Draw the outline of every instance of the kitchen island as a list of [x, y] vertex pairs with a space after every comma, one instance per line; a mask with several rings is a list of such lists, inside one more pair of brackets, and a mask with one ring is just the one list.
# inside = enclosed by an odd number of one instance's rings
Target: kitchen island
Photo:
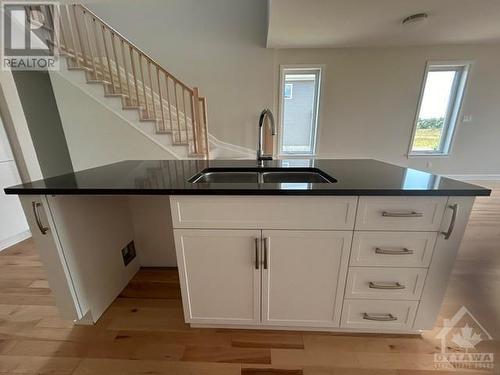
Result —
[[141, 266], [155, 267], [178, 266], [185, 320], [195, 327], [215, 327], [405, 333], [417, 333], [434, 325], [475, 197], [490, 194], [488, 189], [428, 173], [372, 160], [320, 160], [236, 161], [127, 161], [7, 188], [6, 194], [19, 194], [62, 317], [80, 324], [94, 324]]

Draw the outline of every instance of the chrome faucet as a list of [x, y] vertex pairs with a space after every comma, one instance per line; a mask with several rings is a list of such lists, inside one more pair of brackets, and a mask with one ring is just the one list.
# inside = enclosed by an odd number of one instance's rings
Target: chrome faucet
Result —
[[264, 154], [263, 145], [263, 135], [264, 121], [268, 117], [271, 128], [271, 133], [273, 136], [276, 135], [276, 128], [275, 124], [274, 117], [270, 109], [265, 109], [260, 113], [259, 124], [259, 137], [258, 142], [257, 159], [260, 163], [264, 160], [272, 160], [272, 155], [268, 155]]

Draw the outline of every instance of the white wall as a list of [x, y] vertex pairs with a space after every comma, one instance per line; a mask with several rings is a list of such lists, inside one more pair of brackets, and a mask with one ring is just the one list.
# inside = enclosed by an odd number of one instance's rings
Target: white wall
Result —
[[[500, 45], [482, 45], [476, 46], [455, 46], [388, 48], [316, 49], [290, 49], [277, 51], [275, 70], [282, 64], [325, 64], [323, 95], [321, 104], [318, 155], [325, 158], [333, 157], [342, 158], [373, 158], [418, 168], [430, 169], [439, 173], [454, 174], [500, 174], [500, 149], [498, 145], [500, 134]], [[408, 159], [407, 154], [425, 67], [426, 61], [441, 59], [474, 60], [464, 101], [462, 114], [472, 115], [472, 122], [459, 123], [451, 156], [447, 157], [416, 157]]]
[[30, 236], [28, 225], [18, 197], [10, 195], [5, 195], [3, 189], [10, 186], [18, 184], [21, 182], [13, 156], [2, 122], [0, 118], [0, 251]]
[[257, 125], [260, 112], [264, 107], [272, 105], [274, 100], [273, 87], [274, 81], [273, 62], [274, 52], [265, 48], [267, 27], [267, 0], [142, 0], [139, 7], [136, 0], [110, 0], [99, 4], [91, 2], [87, 6], [166, 67], [172, 73], [189, 85], [199, 87], [202, 95], [208, 98], [208, 116], [210, 133], [221, 140], [255, 149], [257, 141]]
[[6, 123], [5, 126], [11, 125], [8, 130], [10, 135], [16, 139], [18, 147], [17, 155], [22, 156], [22, 161], [26, 167], [26, 174], [25, 179], [33, 181], [43, 178], [42, 173], [30, 133], [14, 79], [10, 71], [0, 71], [0, 109], [4, 118], [9, 117], [9, 124]]
[[[174, 157], [161, 147], [133, 128], [130, 124], [79, 88], [75, 86], [60, 75], [56, 73], [51, 75], [51, 80], [59, 111], [74, 170], [76, 171], [112, 163], [124, 160], [155, 159], [173, 159]], [[106, 100], [103, 93], [102, 100]]]

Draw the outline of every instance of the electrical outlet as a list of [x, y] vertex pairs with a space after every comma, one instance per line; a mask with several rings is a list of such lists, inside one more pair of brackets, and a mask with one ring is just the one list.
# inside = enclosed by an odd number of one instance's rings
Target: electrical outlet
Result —
[[136, 253], [134, 241], [131, 241], [127, 246], [122, 249], [121, 252], [124, 264], [126, 266], [136, 257]]
[[472, 120], [472, 116], [470, 115], [464, 115], [462, 119], [462, 122], [467, 123], [467, 122], [471, 122]]

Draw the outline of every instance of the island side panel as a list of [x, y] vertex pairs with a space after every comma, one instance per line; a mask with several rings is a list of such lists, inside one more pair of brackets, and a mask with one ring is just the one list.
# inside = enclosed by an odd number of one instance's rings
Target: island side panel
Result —
[[33, 195], [24, 195], [19, 197], [33, 237], [40, 258], [44, 266], [44, 269], [61, 318], [67, 320], [77, 320], [82, 318], [86, 312], [82, 310], [75, 286], [72, 281], [69, 268], [65, 259], [64, 252], [60, 245], [56, 228], [48, 207], [48, 203], [45, 196]]
[[60, 243], [64, 253], [68, 268], [84, 313], [90, 312], [93, 322], [97, 320], [125, 287], [138, 270], [140, 265], [138, 257], [134, 258], [129, 264], [125, 266], [121, 250], [134, 239], [134, 234], [128, 201], [127, 197], [111, 196], [48, 196], [47, 199]]
[[[435, 323], [443, 301], [449, 280], [469, 218], [475, 197], [449, 197], [434, 250], [430, 266], [427, 275], [413, 327], [417, 330], [433, 329]], [[450, 228], [452, 217], [452, 211], [449, 206], [457, 204], [458, 209], [455, 223], [450, 237], [446, 240], [442, 232], [447, 232]]]

